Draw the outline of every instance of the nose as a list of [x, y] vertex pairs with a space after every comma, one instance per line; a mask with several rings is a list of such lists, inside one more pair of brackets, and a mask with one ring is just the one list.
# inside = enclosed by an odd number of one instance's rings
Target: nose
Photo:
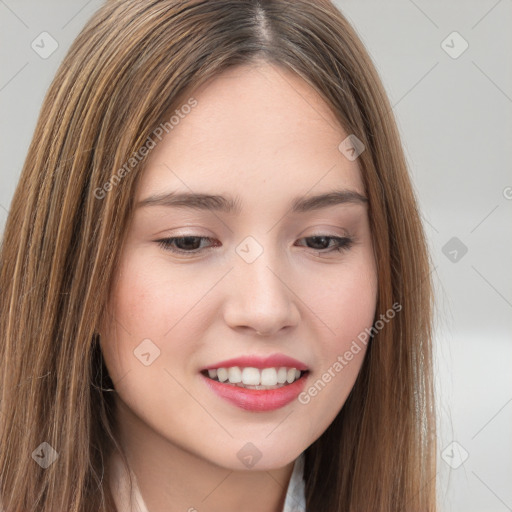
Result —
[[265, 251], [254, 262], [248, 263], [240, 258], [235, 262], [235, 267], [228, 278], [229, 291], [226, 295], [230, 298], [225, 302], [224, 313], [224, 318], [227, 325], [240, 332], [250, 332], [268, 336], [275, 335], [285, 329], [289, 330], [298, 325], [300, 317], [300, 313], [297, 305], [298, 297], [294, 291], [289, 274], [283, 264], [279, 264], [276, 257], [272, 257], [269, 251]]

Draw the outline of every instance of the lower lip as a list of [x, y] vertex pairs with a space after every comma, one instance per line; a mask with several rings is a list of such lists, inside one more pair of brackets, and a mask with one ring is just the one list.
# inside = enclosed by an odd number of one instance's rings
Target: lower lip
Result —
[[271, 411], [286, 406], [298, 397], [305, 385], [307, 374], [292, 383], [273, 390], [257, 390], [244, 388], [233, 385], [222, 383], [211, 379], [201, 374], [201, 376], [212, 391], [221, 397], [238, 407], [245, 410], [257, 412]]

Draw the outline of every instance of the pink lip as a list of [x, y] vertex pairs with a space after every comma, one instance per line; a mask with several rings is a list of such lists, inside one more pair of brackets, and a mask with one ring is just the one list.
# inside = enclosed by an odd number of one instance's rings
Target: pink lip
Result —
[[303, 389], [306, 382], [307, 374], [292, 383], [273, 390], [260, 390], [248, 389], [229, 384], [223, 383], [213, 380], [202, 374], [200, 375], [211, 390], [221, 397], [238, 407], [245, 410], [256, 412], [272, 411], [283, 407], [296, 399]]
[[266, 357], [256, 356], [244, 356], [222, 361], [205, 367], [200, 371], [211, 369], [226, 368], [238, 366], [243, 368], [248, 367], [258, 368], [259, 369], [273, 367], [280, 367], [295, 368], [301, 371], [305, 371], [309, 369], [304, 363], [283, 354], [274, 354]]

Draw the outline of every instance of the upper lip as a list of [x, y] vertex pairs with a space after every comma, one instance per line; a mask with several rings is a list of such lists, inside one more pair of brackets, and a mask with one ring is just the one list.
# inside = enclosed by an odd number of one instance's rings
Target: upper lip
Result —
[[308, 366], [298, 360], [283, 354], [274, 354], [267, 356], [259, 356], [251, 355], [238, 357], [218, 362], [204, 367], [201, 371], [212, 369], [235, 367], [251, 367], [260, 369], [272, 367], [278, 367], [296, 368], [297, 370], [304, 371], [308, 370]]

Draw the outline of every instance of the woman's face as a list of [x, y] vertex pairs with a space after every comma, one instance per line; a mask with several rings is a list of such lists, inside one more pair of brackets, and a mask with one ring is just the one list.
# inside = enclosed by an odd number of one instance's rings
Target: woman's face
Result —
[[[229, 469], [282, 467], [292, 461], [327, 429], [344, 404], [363, 362], [366, 345], [352, 342], [373, 323], [377, 292], [377, 277], [366, 203], [357, 196], [366, 196], [357, 159], [349, 158], [338, 147], [347, 137], [321, 98], [295, 74], [262, 62], [259, 66], [232, 68], [194, 92], [195, 107], [179, 109], [168, 133], [151, 151], [136, 194], [136, 209], [124, 243], [107, 316], [100, 330], [102, 351], [126, 421], [119, 421], [126, 440], [141, 445], [158, 437], [163, 458], [168, 446]], [[264, 383], [266, 389], [241, 388], [239, 381]], [[334, 191], [343, 193], [335, 200], [311, 199]]]

